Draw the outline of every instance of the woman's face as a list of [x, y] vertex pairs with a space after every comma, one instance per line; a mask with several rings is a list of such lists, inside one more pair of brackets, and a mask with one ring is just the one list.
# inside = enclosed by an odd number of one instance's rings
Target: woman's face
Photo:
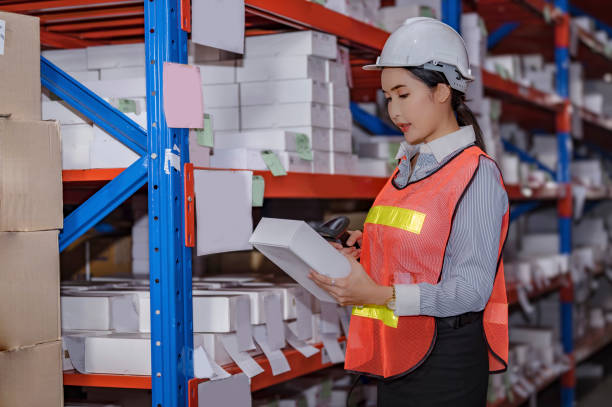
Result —
[[414, 145], [430, 141], [436, 138], [435, 134], [441, 123], [445, 119], [449, 109], [451, 92], [448, 86], [439, 85], [435, 88], [431, 89], [423, 82], [405, 68], [384, 68], [381, 77], [382, 87], [387, 103], [388, 112], [392, 121], [402, 132], [407, 142]]

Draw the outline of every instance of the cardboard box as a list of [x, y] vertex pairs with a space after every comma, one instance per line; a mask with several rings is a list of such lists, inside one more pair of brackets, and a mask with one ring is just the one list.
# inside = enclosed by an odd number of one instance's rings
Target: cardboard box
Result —
[[88, 294], [70, 295], [61, 295], [61, 321], [62, 331], [81, 330], [110, 330], [110, 300], [109, 296], [97, 295], [93, 293]]
[[0, 120], [0, 231], [29, 231], [61, 229], [63, 225], [60, 128], [57, 122]]
[[87, 124], [91, 122], [85, 117], [81, 116], [79, 112], [73, 109], [69, 105], [59, 101], [42, 101], [42, 120], [56, 120], [60, 122], [60, 124], [64, 125]]
[[4, 24], [4, 35], [1, 39], [3, 51], [0, 55], [0, 115], [9, 115], [12, 120], [41, 120], [40, 46], [39, 19], [36, 17], [32, 17], [19, 14], [0, 12], [0, 19]]
[[240, 106], [239, 95], [239, 84], [218, 84], [216, 85], [203, 85], [202, 89], [204, 105], [207, 108], [224, 108], [231, 107], [236, 108]]
[[294, 79], [290, 80], [259, 82], [248, 82], [240, 84], [240, 102], [242, 106], [261, 105], [267, 105], [281, 103], [297, 103], [310, 102], [326, 104], [330, 103], [331, 92], [329, 83], [317, 82], [311, 79]]
[[61, 125], [62, 154], [62, 167], [64, 170], [79, 169], [87, 169], [91, 168], [90, 152], [93, 140], [94, 129], [92, 125], [86, 124], [77, 124], [73, 125]]
[[126, 168], [139, 159], [139, 155], [111, 136], [98, 126], [94, 125], [94, 133], [90, 155], [91, 168]]
[[285, 56], [281, 57], [255, 58], [244, 59], [242, 66], [237, 66], [237, 82], [244, 82], [267, 81], [293, 79], [305, 79], [309, 78], [319, 82], [326, 82], [326, 64], [327, 60], [312, 56]]
[[212, 123], [214, 131], [235, 131], [240, 129], [240, 109], [236, 107], [224, 108], [210, 108], [205, 105], [205, 112], [210, 114], [213, 118]]
[[145, 66], [138, 66], [136, 67], [113, 68], [107, 69], [100, 69], [100, 80], [104, 81], [108, 80], [129, 79], [146, 79], [146, 70]]
[[33, 346], [11, 351], [0, 352], [0, 405], [14, 407], [63, 407], [63, 383], [61, 354], [61, 341], [52, 341]]
[[87, 69], [103, 69], [129, 67], [145, 66], [145, 50], [144, 43], [137, 43], [135, 44], [109, 45], [90, 47], [86, 48], [87, 56]]
[[290, 104], [267, 105], [253, 106], [245, 106], [241, 108], [241, 124], [243, 129], [253, 129], [308, 126], [309, 127], [325, 127], [329, 128], [331, 119], [330, 106], [321, 104], [311, 103], [294, 103]]
[[218, 134], [215, 141], [215, 147], [223, 149], [232, 148], [243, 148], [255, 150], [269, 150], [292, 151], [297, 151], [296, 137], [300, 134], [279, 129], [269, 129], [271, 130], [236, 132], [230, 132]]
[[58, 232], [54, 230], [39, 232], [0, 232], [0, 257], [2, 261], [2, 277], [0, 281], [0, 346], [0, 351], [57, 340], [60, 336], [59, 283], [60, 279], [59, 266]]
[[75, 71], [80, 72], [87, 71], [87, 51], [84, 47], [80, 49], [68, 49], [46, 50], [41, 52], [42, 56], [65, 71]]
[[311, 269], [333, 278], [341, 278], [347, 276], [350, 272], [350, 265], [346, 259], [315, 231], [303, 221], [267, 218], [262, 218], [250, 240], [251, 244], [306, 289], [321, 301], [330, 302], [336, 301], [307, 277]]
[[293, 32], [267, 35], [253, 36], [245, 38], [245, 57], [250, 58], [254, 57], [269, 56], [304, 55], [311, 55], [329, 59], [336, 59], [337, 55], [337, 38], [333, 35], [323, 33], [315, 31], [297, 31]]

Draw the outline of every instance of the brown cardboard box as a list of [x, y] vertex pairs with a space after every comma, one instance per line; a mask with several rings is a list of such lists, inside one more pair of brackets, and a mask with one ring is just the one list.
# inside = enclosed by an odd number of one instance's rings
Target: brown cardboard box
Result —
[[3, 44], [4, 52], [0, 54], [0, 116], [10, 114], [10, 118], [14, 120], [41, 120], [41, 90], [40, 67], [40, 41], [39, 18], [14, 13], [0, 12], [0, 19], [4, 22], [5, 28]]
[[0, 406], [21, 407], [63, 407], [63, 388], [61, 360], [61, 341], [54, 341], [15, 350], [0, 352]]
[[19, 121], [7, 119], [0, 119], [0, 231], [31, 231], [61, 229], [63, 224], [61, 143], [58, 123], [54, 121]]
[[[59, 285], [59, 256], [57, 231], [45, 231], [43, 232], [0, 232], [0, 257], [2, 264], [0, 271], [0, 351], [57, 340], [60, 338]], [[11, 405], [0, 403], [0, 406]]]
[[86, 258], [87, 260], [86, 248], [87, 242], [89, 243], [89, 259], [90, 275], [93, 277], [122, 276], [126, 277], [130, 275], [132, 270], [132, 236], [126, 236], [120, 237], [114, 236], [98, 236], [90, 238], [88, 241], [79, 241], [69, 247], [60, 254], [60, 264], [62, 279], [82, 279], [86, 273]]

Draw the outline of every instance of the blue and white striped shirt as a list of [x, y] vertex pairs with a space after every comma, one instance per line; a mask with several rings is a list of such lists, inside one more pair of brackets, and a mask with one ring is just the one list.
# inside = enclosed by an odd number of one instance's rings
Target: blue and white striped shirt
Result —
[[[499, 182], [500, 173], [496, 165], [486, 158], [481, 158], [480, 165], [475, 176], [458, 205], [446, 251], [442, 270], [441, 281], [437, 284], [396, 284], [396, 307], [395, 314], [399, 316], [422, 315], [445, 317], [484, 310], [492, 291], [497, 265], [502, 219], [509, 205], [507, 194]], [[466, 126], [455, 132], [425, 144], [413, 146], [403, 143], [401, 153], [408, 158], [400, 163], [396, 183], [399, 187], [426, 177], [443, 165], [458, 152], [476, 141], [473, 126]], [[419, 153], [414, 169], [411, 174], [410, 159]]]

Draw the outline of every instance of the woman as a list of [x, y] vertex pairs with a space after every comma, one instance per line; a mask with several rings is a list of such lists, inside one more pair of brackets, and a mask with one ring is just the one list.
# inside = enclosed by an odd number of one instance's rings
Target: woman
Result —
[[343, 305], [354, 305], [347, 345], [345, 369], [378, 378], [378, 406], [485, 406], [489, 373], [506, 370], [508, 353], [507, 304], [501, 253], [508, 226], [508, 200], [498, 168], [485, 153], [481, 131], [465, 101], [466, 84], [472, 79], [464, 41], [452, 28], [434, 19], [414, 18], [408, 20], [389, 37], [376, 64], [363, 68], [382, 70], [381, 79], [390, 117], [405, 136], [400, 164], [376, 199], [367, 217], [363, 232], [353, 232], [348, 244], [359, 242], [362, 249], [344, 249], [353, 267], [348, 277], [334, 280], [312, 271], [311, 278]]

